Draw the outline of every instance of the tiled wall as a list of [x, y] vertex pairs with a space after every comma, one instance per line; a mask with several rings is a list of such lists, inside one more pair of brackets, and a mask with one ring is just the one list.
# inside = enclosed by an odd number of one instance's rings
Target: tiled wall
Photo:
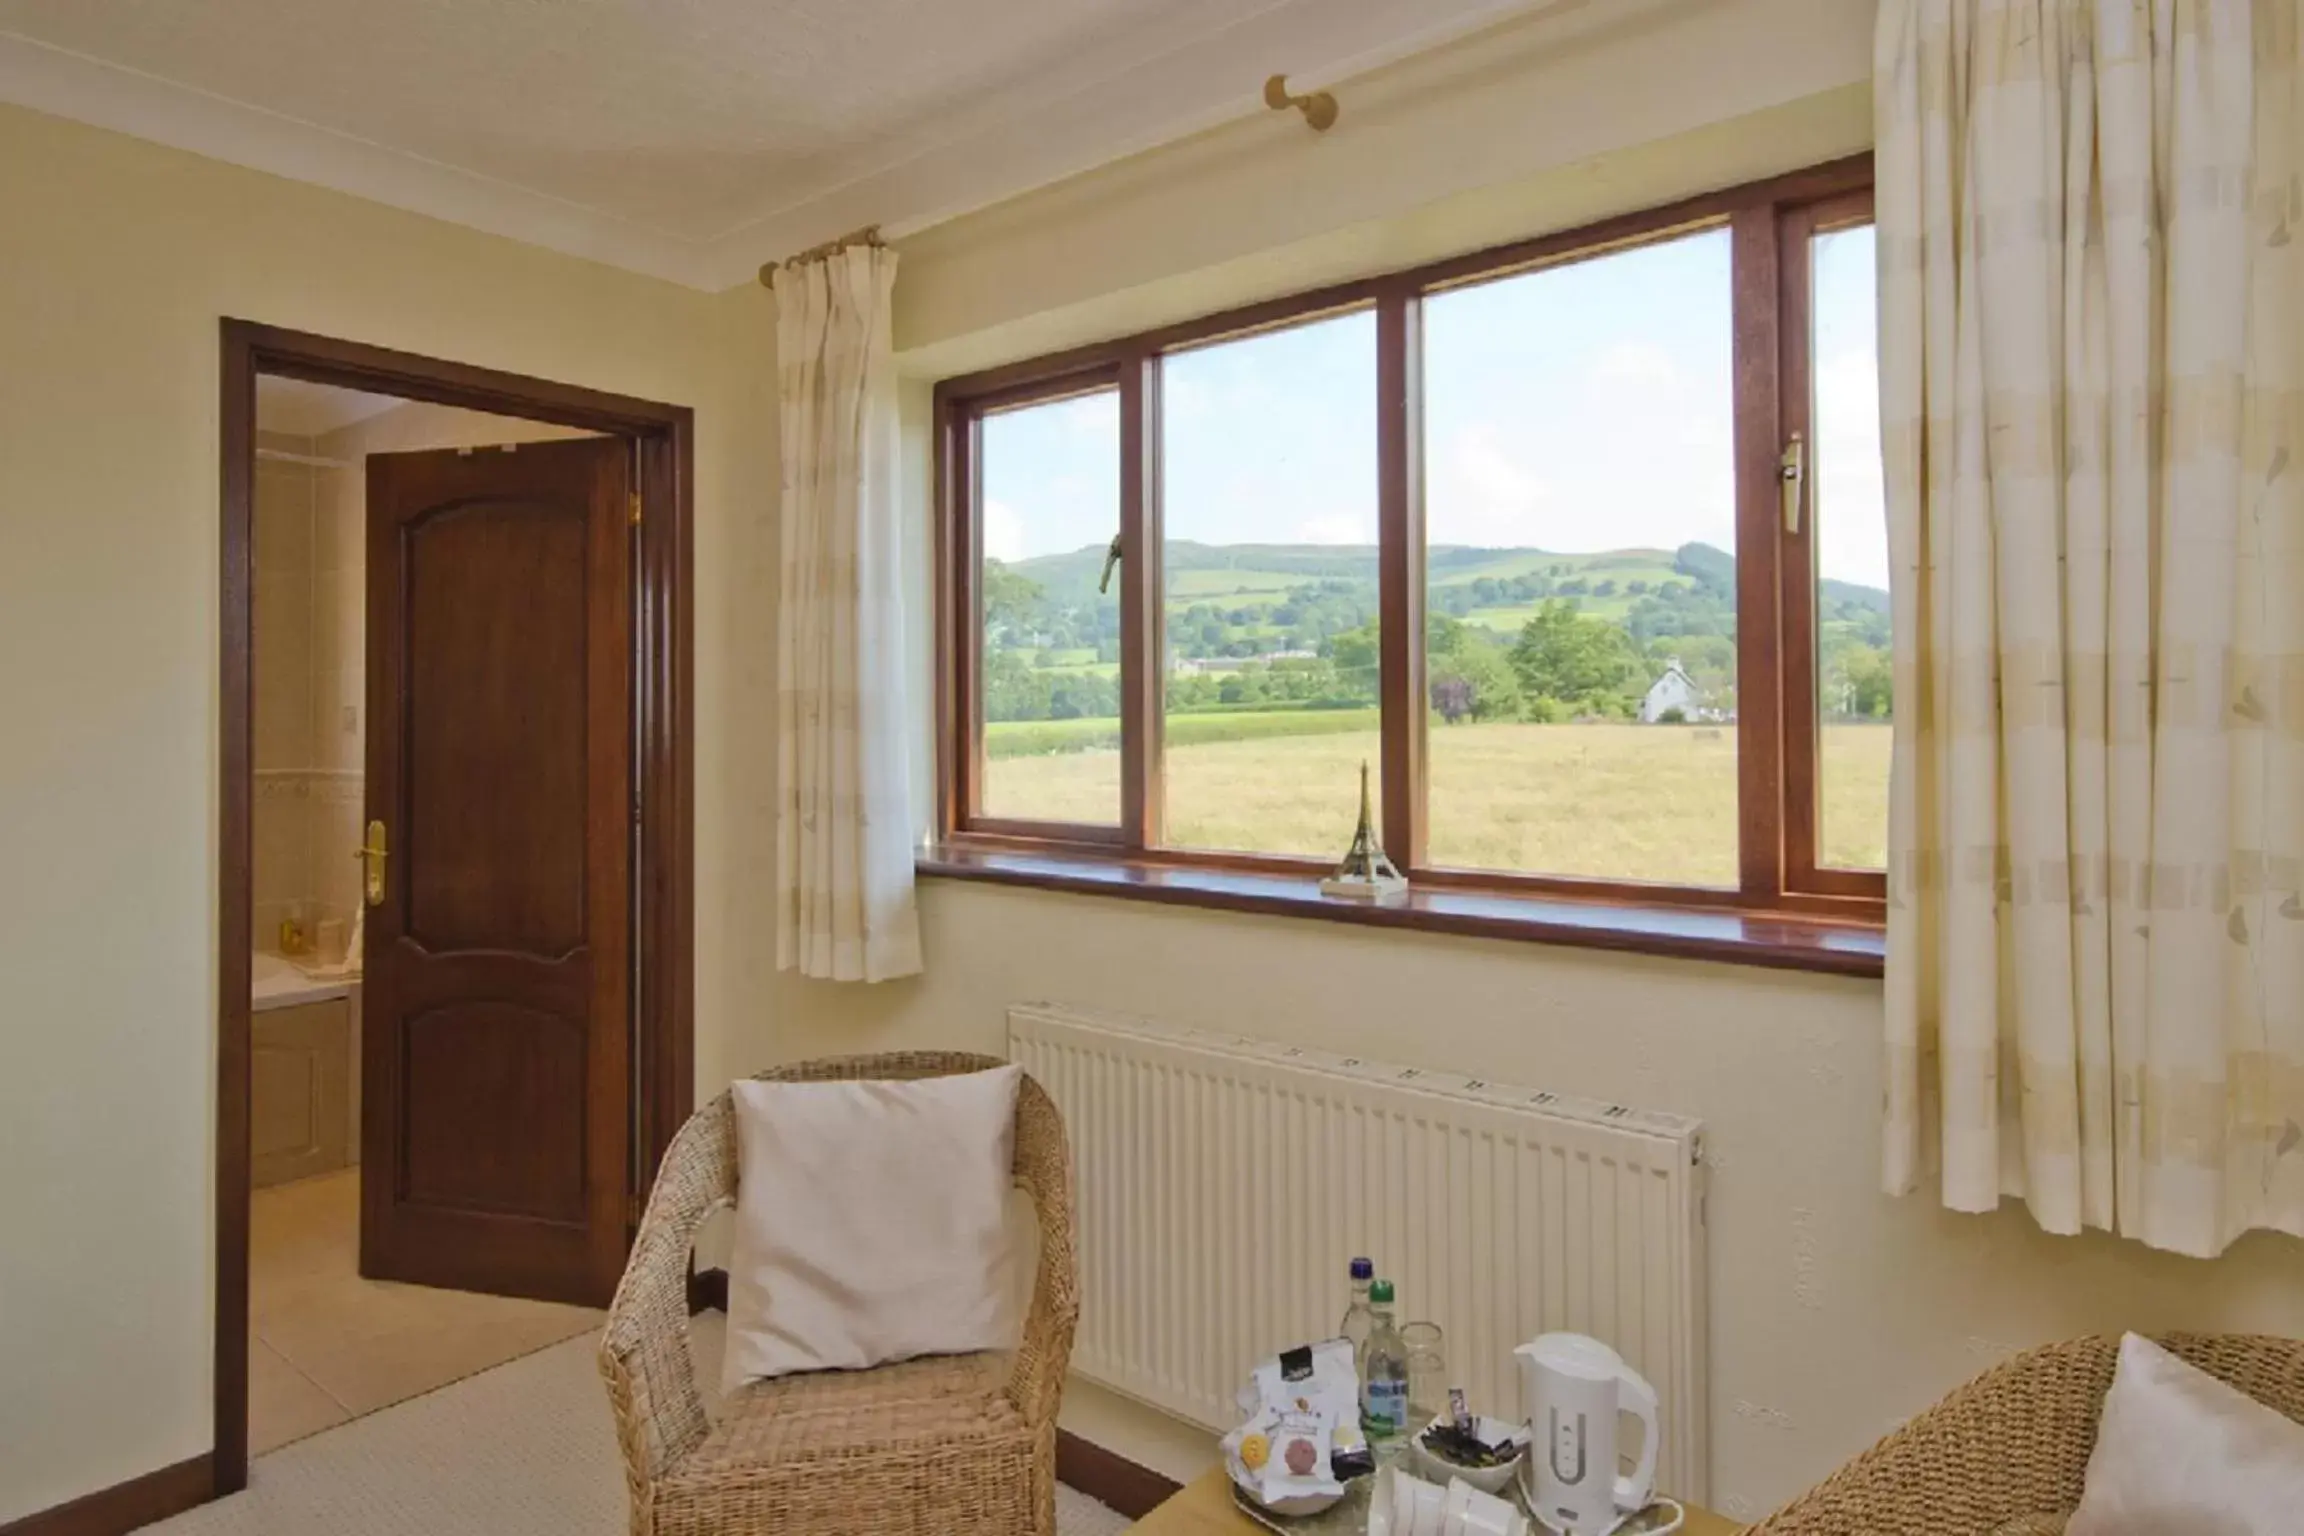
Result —
[[[360, 840], [363, 693], [361, 477], [357, 471], [259, 456], [255, 489], [254, 724], [254, 925], [259, 948], [277, 948], [282, 919], [299, 915], [314, 935], [325, 918], [351, 927], [358, 872], [351, 855]], [[263, 431], [259, 448], [320, 458], [313, 440]]]

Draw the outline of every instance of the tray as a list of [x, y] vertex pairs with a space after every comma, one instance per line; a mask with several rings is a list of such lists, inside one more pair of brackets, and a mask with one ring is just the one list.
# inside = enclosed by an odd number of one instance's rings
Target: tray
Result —
[[[1369, 1503], [1375, 1479], [1371, 1474], [1350, 1480], [1345, 1496], [1329, 1509], [1315, 1515], [1292, 1518], [1275, 1515], [1261, 1508], [1236, 1484], [1230, 1484], [1235, 1506], [1245, 1518], [1263, 1529], [1284, 1536], [1366, 1536]], [[1640, 1536], [1669, 1528], [1674, 1518], [1673, 1506], [1658, 1501], [1630, 1518], [1617, 1531], [1614, 1536]], [[1513, 1503], [1526, 1513], [1526, 1503], [1516, 1480], [1508, 1487]], [[1531, 1517], [1531, 1536], [1542, 1536], [1552, 1529]]]

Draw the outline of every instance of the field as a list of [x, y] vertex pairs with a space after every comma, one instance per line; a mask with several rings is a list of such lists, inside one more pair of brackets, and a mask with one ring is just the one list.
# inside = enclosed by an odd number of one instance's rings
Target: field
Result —
[[[1736, 757], [1733, 730], [1695, 726], [1468, 724], [1450, 727], [1435, 723], [1430, 730], [1429, 853], [1434, 864], [1727, 886], [1737, 877]], [[1177, 846], [1340, 855], [1353, 826], [1359, 763], [1379, 758], [1375, 711], [1182, 715], [1167, 722], [1168, 841]], [[1063, 721], [989, 726], [984, 807], [988, 814], [1111, 823], [1117, 815], [1119, 777], [1116, 721]], [[1877, 868], [1884, 860], [1890, 732], [1886, 725], [1832, 725], [1823, 730], [1823, 840], [1828, 864]]]

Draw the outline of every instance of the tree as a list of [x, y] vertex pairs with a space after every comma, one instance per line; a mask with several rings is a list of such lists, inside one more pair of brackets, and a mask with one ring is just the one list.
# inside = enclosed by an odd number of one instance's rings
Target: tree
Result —
[[1620, 713], [1629, 706], [1629, 693], [1638, 674], [1638, 657], [1626, 632], [1615, 624], [1580, 614], [1574, 604], [1557, 598], [1547, 600], [1524, 626], [1510, 654], [1510, 665], [1527, 697], [1547, 697], [1588, 712]]
[[1012, 570], [999, 560], [988, 558], [983, 563], [983, 604], [987, 629], [997, 631], [1029, 629], [1035, 612], [1045, 600], [1045, 591], [1039, 583]]
[[1481, 721], [1517, 718], [1522, 711], [1523, 693], [1518, 675], [1501, 650], [1486, 640], [1468, 639], [1456, 650], [1428, 659], [1433, 706], [1449, 724], [1465, 718]]
[[1886, 719], [1892, 717], [1893, 671], [1888, 653], [1878, 649], [1863, 647], [1852, 650], [1843, 660], [1842, 671], [1847, 687], [1848, 708], [1859, 719]]

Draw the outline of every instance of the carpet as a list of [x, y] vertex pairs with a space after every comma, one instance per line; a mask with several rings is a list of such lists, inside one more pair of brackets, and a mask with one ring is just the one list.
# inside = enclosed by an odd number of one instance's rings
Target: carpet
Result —
[[[247, 1490], [146, 1529], [150, 1536], [623, 1536], [628, 1514], [612, 1423], [596, 1364], [597, 1334], [586, 1334], [282, 1448], [253, 1462]], [[1067, 1488], [1058, 1488], [1060, 1536], [1115, 1536], [1130, 1524], [1120, 1514]]]

